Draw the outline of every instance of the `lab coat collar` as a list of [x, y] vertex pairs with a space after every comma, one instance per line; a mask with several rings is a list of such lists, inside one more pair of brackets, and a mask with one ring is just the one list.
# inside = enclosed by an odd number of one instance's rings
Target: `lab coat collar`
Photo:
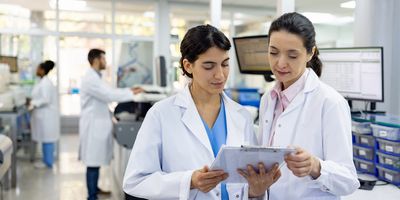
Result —
[[[209, 155], [213, 157], [213, 153], [212, 148], [207, 135], [206, 131], [196, 107], [192, 98], [188, 85], [187, 85], [184, 90], [179, 93], [176, 98], [174, 104], [184, 109], [181, 120], [190, 131], [203, 145], [203, 146], [209, 150]], [[239, 105], [231, 99], [223, 92], [222, 96], [225, 106], [226, 117], [227, 127], [227, 138], [226, 145], [240, 145], [244, 139], [244, 132], [239, 132], [236, 130], [245, 130], [246, 120], [240, 112], [245, 108]]]
[[[312, 69], [306, 68], [309, 72], [306, 78], [306, 80], [303, 91], [299, 92], [299, 93], [293, 100], [289, 105], [285, 111], [280, 115], [283, 116], [291, 112], [300, 106], [303, 105], [306, 99], [306, 95], [316, 89], [319, 85], [319, 79], [318, 77]], [[275, 108], [274, 106], [273, 110]]]
[[95, 70], [94, 68], [90, 67], [88, 68], [90, 68], [89, 71], [90, 73], [94, 74], [101, 79], [102, 77], [102, 76], [101, 72]]
[[305, 69], [308, 70], [309, 70], [308, 76], [306, 80], [306, 82], [304, 88], [304, 92], [302, 93], [308, 93], [312, 91], [317, 88], [320, 84], [320, 82], [319, 78], [314, 71], [314, 70], [307, 68]]

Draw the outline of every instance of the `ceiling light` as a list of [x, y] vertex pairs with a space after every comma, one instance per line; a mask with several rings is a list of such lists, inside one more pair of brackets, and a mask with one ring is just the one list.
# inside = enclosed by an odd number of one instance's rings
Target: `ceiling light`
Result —
[[[60, 0], [58, 1], [59, 9], [62, 10], [79, 11], [85, 11], [87, 8], [87, 2], [82, 0]], [[57, 0], [51, 0], [49, 3], [49, 4], [52, 9], [56, 9], [57, 5]]]
[[0, 3], [0, 13], [2, 13], [6, 15], [8, 14], [13, 16], [17, 16], [27, 18], [31, 17], [30, 16], [30, 10], [26, 8], [22, 7], [18, 5], [10, 4]]
[[325, 24], [336, 25], [340, 25], [352, 22], [354, 21], [354, 18], [352, 17], [338, 17], [329, 13], [308, 12], [307, 12], [303, 13], [301, 13], [305, 16], [313, 23], [316, 24]]
[[152, 11], [148, 11], [144, 12], [143, 16], [149, 18], [154, 18], [155, 17], [155, 13]]
[[354, 1], [349, 1], [341, 3], [340, 6], [340, 7], [345, 8], [354, 9], [356, 5], [356, 2], [353, 0]]

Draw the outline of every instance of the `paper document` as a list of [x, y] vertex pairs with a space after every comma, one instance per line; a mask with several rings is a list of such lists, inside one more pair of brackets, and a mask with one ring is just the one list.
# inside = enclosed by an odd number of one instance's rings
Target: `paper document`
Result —
[[230, 183], [247, 183], [247, 180], [238, 173], [236, 169], [247, 169], [247, 165], [250, 164], [254, 167], [258, 169], [258, 163], [263, 162], [267, 170], [272, 168], [273, 164], [277, 163], [281, 166], [284, 162], [284, 156], [289, 153], [296, 152], [294, 148], [267, 147], [250, 146], [238, 147], [222, 146], [216, 158], [209, 169], [214, 170], [223, 170], [229, 174], [229, 177], [223, 182]]

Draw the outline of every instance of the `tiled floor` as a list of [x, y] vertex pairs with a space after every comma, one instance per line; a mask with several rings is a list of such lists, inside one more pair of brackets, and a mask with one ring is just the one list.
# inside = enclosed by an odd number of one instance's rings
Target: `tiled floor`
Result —
[[[58, 159], [52, 169], [36, 169], [26, 156], [24, 156], [22, 151], [18, 152], [17, 169], [17, 188], [9, 190], [4, 190], [4, 200], [85, 200], [87, 196], [85, 177], [86, 168], [78, 159], [78, 153], [79, 138], [78, 134], [65, 134], [61, 136], [60, 143], [60, 154]], [[99, 184], [100, 188], [112, 191], [112, 198], [109, 200], [117, 200], [122, 199], [119, 184], [115, 184], [114, 180], [115, 180], [110, 167], [101, 167]]]

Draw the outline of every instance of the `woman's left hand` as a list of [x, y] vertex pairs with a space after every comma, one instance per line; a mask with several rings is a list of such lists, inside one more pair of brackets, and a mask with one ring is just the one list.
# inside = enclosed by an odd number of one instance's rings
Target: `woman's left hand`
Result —
[[304, 149], [300, 148], [301, 147], [296, 147], [296, 153], [292, 154], [289, 154], [285, 156], [285, 160], [287, 164], [287, 167], [291, 170], [294, 175], [298, 177], [302, 177], [310, 175], [312, 178], [317, 179], [320, 175], [321, 166], [320, 163], [319, 159], [312, 155]]
[[238, 173], [242, 175], [248, 182], [249, 186], [249, 197], [259, 197], [265, 194], [266, 190], [281, 177], [281, 173], [279, 169], [278, 164], [275, 164], [272, 169], [267, 172], [263, 163], [259, 163], [258, 165], [258, 169], [259, 173], [257, 173], [254, 169], [252, 165], [247, 165], [247, 171], [242, 169], [237, 169]]

